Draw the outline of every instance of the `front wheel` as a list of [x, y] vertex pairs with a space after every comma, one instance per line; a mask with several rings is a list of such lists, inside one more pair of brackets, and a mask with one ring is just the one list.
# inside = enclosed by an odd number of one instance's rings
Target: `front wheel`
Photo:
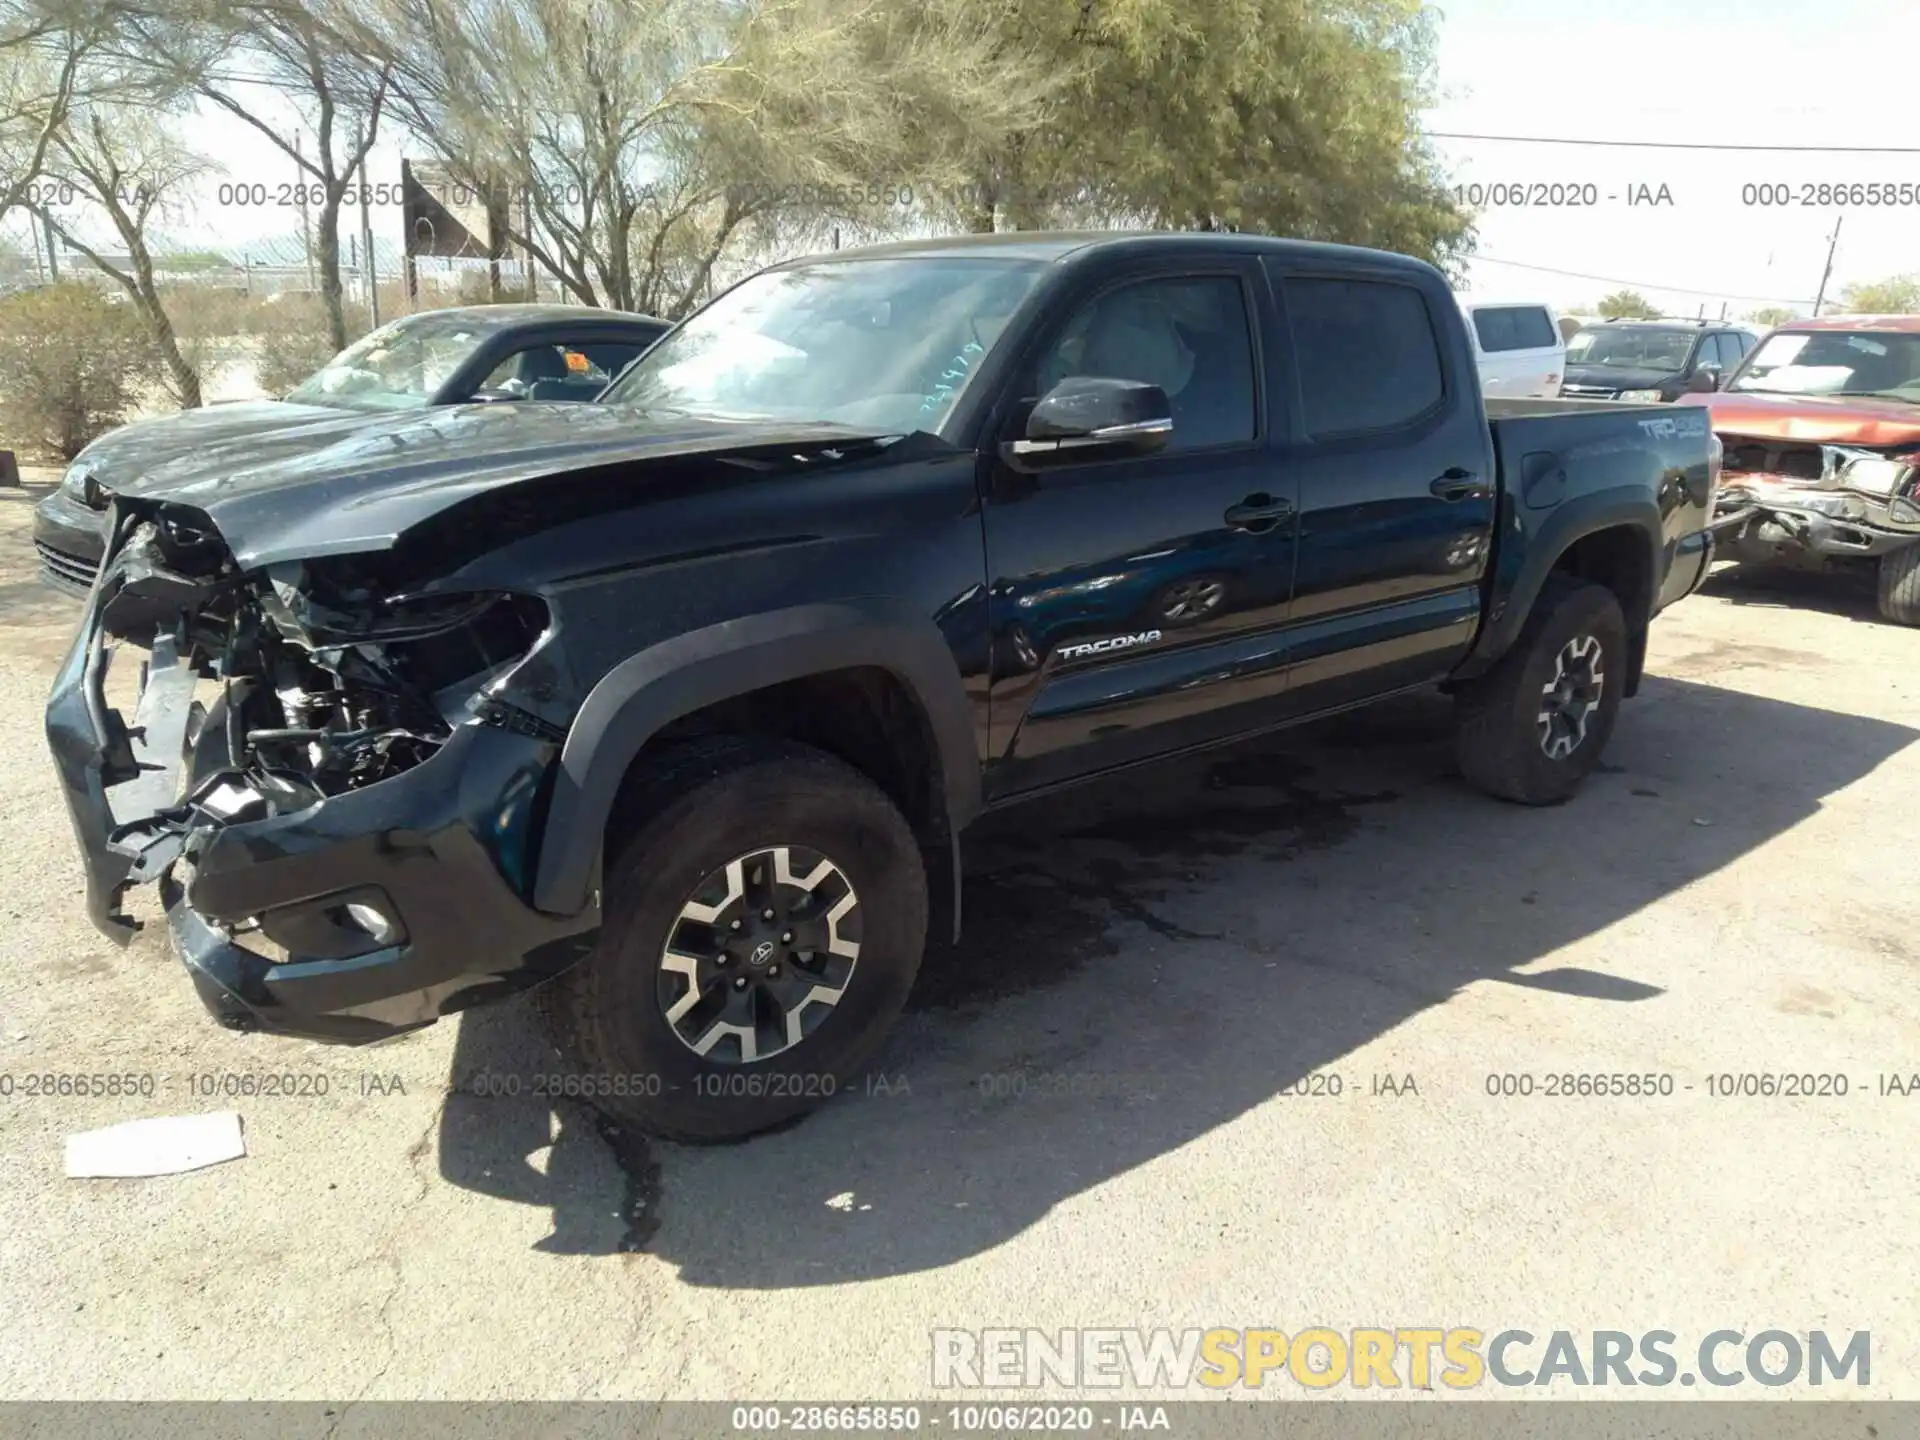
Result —
[[1884, 555], [1878, 560], [1878, 610], [1882, 617], [1894, 623], [1906, 626], [1920, 626], [1920, 544], [1912, 544]]
[[560, 1022], [557, 1039], [585, 1071], [582, 1090], [606, 1111], [656, 1136], [693, 1141], [734, 1140], [800, 1117], [849, 1085], [903, 1006], [922, 956], [927, 918], [926, 882], [919, 848], [903, 815], [871, 779], [825, 753], [785, 742], [721, 739], [694, 742], [667, 756], [645, 775], [629, 811], [643, 817], [608, 863], [606, 919], [597, 949], [557, 981], [547, 1008]]
[[1547, 583], [1513, 649], [1488, 673], [1463, 687], [1456, 697], [1456, 758], [1462, 772], [1473, 785], [1499, 798], [1532, 805], [1556, 804], [1568, 799], [1597, 764], [1613, 726], [1626, 673], [1626, 625], [1617, 597], [1603, 586], [1557, 575]]

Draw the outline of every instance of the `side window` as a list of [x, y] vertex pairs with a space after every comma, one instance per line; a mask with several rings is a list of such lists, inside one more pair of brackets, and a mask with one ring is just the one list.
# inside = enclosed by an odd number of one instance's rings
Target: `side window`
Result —
[[1057, 339], [1042, 356], [1037, 369], [1035, 393], [1043, 394], [1067, 377], [1106, 377], [1157, 385], [1168, 395], [1174, 424], [1169, 450], [1186, 450], [1253, 440], [1256, 433], [1256, 384], [1248, 317], [1241, 281], [1231, 276], [1153, 279], [1128, 284], [1095, 297], [1070, 316]]
[[1520, 307], [1513, 311], [1516, 331], [1520, 341], [1520, 348], [1531, 349], [1552, 349], [1559, 343], [1558, 331], [1547, 311], [1541, 307]]
[[1492, 353], [1520, 348], [1513, 319], [1514, 312], [1510, 309], [1480, 308], [1473, 312], [1473, 323], [1482, 351]]
[[1731, 332], [1723, 332], [1719, 338], [1722, 372], [1730, 373], [1739, 363], [1744, 353], [1739, 335]]
[[1536, 306], [1508, 306], [1475, 309], [1472, 318], [1482, 351], [1490, 353], [1515, 350], [1552, 349], [1559, 343], [1557, 328], [1544, 308]]
[[609, 381], [612, 375], [581, 350], [561, 344], [541, 344], [516, 351], [504, 358], [476, 388], [536, 399], [573, 400], [593, 399]]
[[1423, 295], [1413, 286], [1386, 281], [1290, 278], [1283, 285], [1294, 341], [1307, 431], [1316, 438], [1389, 430], [1416, 420], [1442, 402], [1444, 387], [1439, 342]]
[[576, 348], [585, 355], [591, 367], [609, 381], [619, 373], [647, 347], [642, 344], [611, 342], [596, 342], [581, 345]]

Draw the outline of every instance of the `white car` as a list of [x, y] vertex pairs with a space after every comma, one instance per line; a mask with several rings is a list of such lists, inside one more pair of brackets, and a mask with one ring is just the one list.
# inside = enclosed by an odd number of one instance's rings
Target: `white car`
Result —
[[1484, 396], [1510, 398], [1558, 398], [1564, 373], [1566, 345], [1556, 312], [1546, 303], [1461, 297], [1460, 304], [1468, 319]]

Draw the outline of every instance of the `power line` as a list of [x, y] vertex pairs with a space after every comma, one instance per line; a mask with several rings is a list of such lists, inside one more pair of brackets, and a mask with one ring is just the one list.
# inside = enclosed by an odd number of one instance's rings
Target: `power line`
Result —
[[1920, 147], [1884, 146], [1725, 143], [1713, 142], [1652, 141], [1482, 134], [1438, 131], [1425, 131], [1426, 138], [1509, 143], [1556, 145], [1606, 148], [1633, 148], [1707, 151], [1886, 154], [1920, 154]]
[[1753, 301], [1793, 305], [1806, 305], [1812, 302], [1803, 297], [1759, 296], [1714, 291], [1696, 287], [1669, 285], [1582, 273], [1502, 259], [1484, 254], [1475, 254], [1467, 257], [1470, 262], [1483, 262], [1564, 277], [1625, 286], [1636, 289], [1706, 296], [1717, 299]]

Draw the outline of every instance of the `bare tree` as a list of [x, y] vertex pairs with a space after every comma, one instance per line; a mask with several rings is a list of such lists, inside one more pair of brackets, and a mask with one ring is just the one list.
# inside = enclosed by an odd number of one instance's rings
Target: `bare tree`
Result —
[[[127, 22], [121, 54], [129, 63], [145, 63], [266, 137], [296, 166], [314, 207], [319, 285], [334, 349], [347, 344], [341, 269], [340, 217], [344, 202], [377, 138], [387, 99], [389, 68], [379, 45], [351, 26], [336, 25], [327, 4], [287, 0], [173, 0], [162, 9]], [[288, 116], [287, 101], [299, 119]]]
[[0, 218], [5, 216], [35, 192], [45, 170], [49, 149], [68, 119], [88, 55], [102, 37], [99, 27], [87, 20], [74, 23], [53, 14], [17, 10], [0, 22], [0, 122]]
[[747, 0], [719, 7], [703, 0], [643, 0], [617, 7], [586, 0], [366, 0], [369, 25], [392, 37], [394, 99], [408, 126], [451, 176], [509, 199], [510, 237], [579, 301], [677, 316], [703, 300], [727, 248], [806, 229], [835, 214], [874, 224], [911, 206], [917, 189], [960, 175], [960, 157], [1034, 119], [1049, 83], [1037, 67], [993, 40], [969, 11], [924, 0]]
[[29, 206], [68, 247], [118, 284], [141, 315], [165, 372], [168, 389], [183, 409], [202, 405], [201, 377], [182, 349], [156, 283], [150, 227], [211, 165], [179, 144], [160, 114], [148, 106], [93, 100], [77, 108], [49, 145], [48, 174], [70, 185], [87, 210], [97, 212], [108, 224], [126, 258], [123, 264], [107, 248], [88, 238], [72, 214], [43, 197]]

